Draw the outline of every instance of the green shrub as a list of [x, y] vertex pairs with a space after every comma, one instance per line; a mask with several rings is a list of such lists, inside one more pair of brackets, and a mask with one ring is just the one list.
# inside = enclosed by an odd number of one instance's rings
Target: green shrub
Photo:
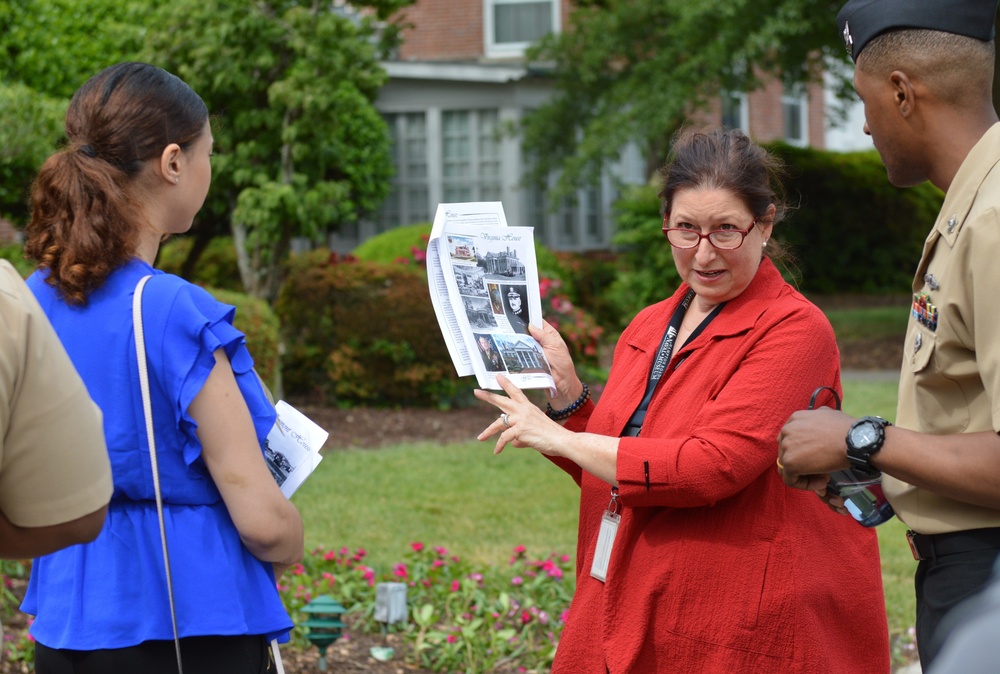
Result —
[[651, 186], [636, 186], [626, 190], [615, 205], [616, 232], [613, 240], [619, 251], [619, 273], [612, 281], [605, 294], [604, 306], [618, 308], [617, 317], [612, 313], [608, 319], [616, 329], [620, 330], [643, 308], [670, 296], [680, 284], [680, 278], [676, 270], [669, 245], [663, 237], [660, 200], [657, 196], [658, 188]]
[[839, 153], [775, 144], [769, 147], [789, 165], [789, 177], [784, 181], [789, 200], [799, 206], [775, 230], [775, 235], [790, 246], [801, 276], [799, 287], [806, 292], [829, 293], [867, 293], [898, 292], [909, 288], [925, 240], [943, 200], [943, 194], [929, 182], [905, 190], [891, 186], [887, 180], [885, 167], [875, 151]]
[[362, 261], [386, 264], [393, 263], [422, 263], [432, 227], [432, 223], [419, 223], [412, 225], [394, 228], [370, 238], [363, 242], [353, 251], [353, 256]]
[[275, 396], [281, 395], [282, 386], [280, 366], [281, 362], [280, 349], [280, 324], [276, 314], [266, 301], [242, 293], [222, 289], [206, 288], [219, 301], [236, 307], [234, 326], [245, 334], [248, 348], [254, 359], [256, 370]]
[[605, 251], [579, 252], [558, 252], [554, 254], [564, 274], [563, 280], [566, 288], [571, 289], [571, 299], [578, 306], [593, 316], [598, 325], [613, 329], [620, 325], [622, 320], [620, 308], [612, 304], [608, 295], [608, 290], [618, 277], [622, 264], [617, 253]]
[[[186, 280], [206, 287], [219, 288], [239, 292], [243, 292], [243, 285], [239, 271], [234, 243], [232, 237], [217, 237], [212, 239], [199, 257], [193, 273]], [[156, 267], [181, 277], [181, 270], [194, 242], [194, 236], [185, 235], [171, 238], [160, 246]]]
[[0, 258], [9, 261], [23, 278], [27, 278], [35, 269], [35, 264], [24, 257], [23, 246], [18, 243], [14, 243], [4, 246], [0, 246]]
[[[0, 179], [0, 216], [7, 217], [19, 225], [25, 224], [30, 218], [30, 187], [38, 171], [48, 156], [56, 150], [58, 143], [64, 136], [64, 121], [68, 100], [45, 95], [19, 82], [0, 81]], [[11, 3], [4, 3], [7, 8]]]
[[283, 370], [284, 385], [289, 394], [312, 397], [317, 396], [340, 405], [398, 405], [451, 407], [462, 396], [471, 400], [471, 384], [459, 382], [430, 301], [424, 269], [412, 266], [344, 260], [326, 250], [321, 249], [290, 257], [288, 274], [275, 305], [285, 335], [286, 353]]

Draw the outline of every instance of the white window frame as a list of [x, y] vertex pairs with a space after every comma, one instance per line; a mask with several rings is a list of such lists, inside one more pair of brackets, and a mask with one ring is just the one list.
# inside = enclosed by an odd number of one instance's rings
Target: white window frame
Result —
[[730, 97], [739, 99], [740, 105], [740, 112], [739, 129], [745, 134], [749, 136], [750, 132], [749, 98], [746, 92], [738, 92], [723, 90], [720, 96], [720, 126], [723, 121], [723, 106], [725, 102], [725, 97]]
[[[783, 140], [792, 146], [805, 147], [809, 145], [809, 127], [808, 123], [809, 113], [809, 100], [805, 85], [790, 86], [786, 84], [783, 89], [783, 94], [781, 98], [782, 108], [782, 132]], [[786, 122], [785, 117], [786, 108], [791, 105], [798, 105], [800, 110], [799, 117], [799, 124], [801, 132], [801, 138], [790, 138], [785, 135]]]
[[484, 52], [488, 58], [520, 57], [533, 42], [499, 43], [495, 42], [494, 7], [498, 5], [515, 4], [525, 4], [546, 1], [550, 3], [552, 15], [552, 33], [559, 33], [561, 29], [561, 0], [483, 0], [484, 30]]

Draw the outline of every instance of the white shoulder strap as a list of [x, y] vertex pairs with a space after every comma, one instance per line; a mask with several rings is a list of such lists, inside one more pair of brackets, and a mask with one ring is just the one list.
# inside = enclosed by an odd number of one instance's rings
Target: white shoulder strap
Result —
[[133, 300], [133, 319], [140, 385], [142, 394], [146, 429], [148, 440], [162, 548], [177, 661], [178, 673], [183, 674], [183, 670], [172, 583], [172, 577], [168, 551], [158, 468], [148, 374], [142, 318], [142, 294], [144, 286], [151, 276], [147, 275], [140, 280], [135, 288]]

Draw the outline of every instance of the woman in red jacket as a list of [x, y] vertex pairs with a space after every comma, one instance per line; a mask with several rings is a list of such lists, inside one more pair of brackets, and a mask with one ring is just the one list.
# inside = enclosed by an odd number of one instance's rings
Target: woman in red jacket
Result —
[[889, 646], [876, 533], [830, 510], [816, 495], [786, 488], [776, 469], [778, 431], [793, 411], [806, 407], [815, 388], [826, 385], [840, 390], [839, 356], [833, 332], [822, 312], [784, 281], [770, 258], [779, 247], [769, 238], [784, 209], [777, 192], [780, 162], [738, 131], [684, 132], [675, 144], [670, 164], [663, 170], [664, 231], [683, 283], [673, 296], [640, 312], [620, 337], [606, 388], [596, 406], [576, 374], [563, 340], [549, 324], [531, 330], [548, 355], [558, 389], [544, 413], [506, 380], [501, 381], [509, 398], [480, 390], [475, 394], [503, 412], [479, 437], [483, 440], [499, 432], [497, 454], [508, 444], [536, 449], [566, 470], [581, 487], [576, 591], [553, 667], [554, 674], [731, 673], [888, 673]]

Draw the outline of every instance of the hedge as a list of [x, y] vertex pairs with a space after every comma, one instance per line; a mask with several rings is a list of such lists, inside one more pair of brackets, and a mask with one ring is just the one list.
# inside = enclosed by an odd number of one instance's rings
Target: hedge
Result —
[[285, 388], [290, 395], [309, 397], [343, 406], [357, 405], [394, 406], [398, 405], [447, 407], [472, 401], [473, 380], [459, 382], [431, 305], [424, 269], [415, 266], [346, 260], [324, 248], [290, 257], [287, 276], [275, 305], [282, 326], [286, 349], [283, 372]]

